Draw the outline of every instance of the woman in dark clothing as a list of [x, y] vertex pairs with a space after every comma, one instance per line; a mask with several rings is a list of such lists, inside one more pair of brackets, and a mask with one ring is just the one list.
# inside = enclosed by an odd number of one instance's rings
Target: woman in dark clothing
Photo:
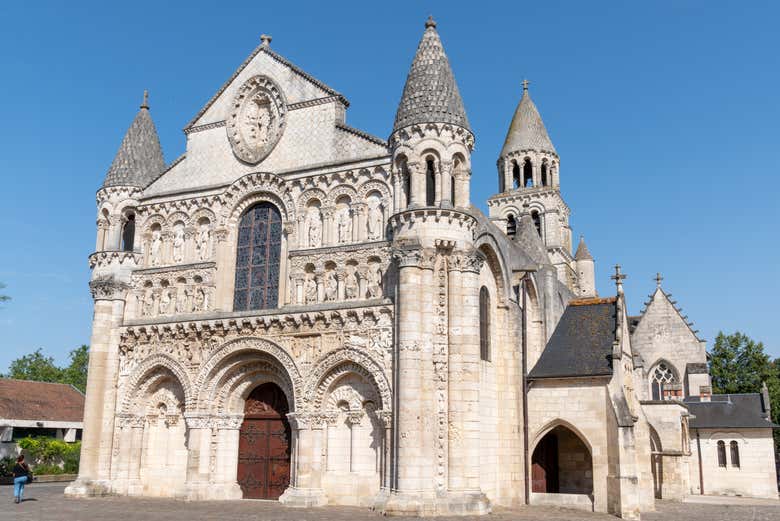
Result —
[[14, 499], [15, 503], [21, 503], [25, 484], [27, 483], [30, 470], [28, 465], [24, 461], [24, 455], [19, 455], [13, 470], [14, 484]]

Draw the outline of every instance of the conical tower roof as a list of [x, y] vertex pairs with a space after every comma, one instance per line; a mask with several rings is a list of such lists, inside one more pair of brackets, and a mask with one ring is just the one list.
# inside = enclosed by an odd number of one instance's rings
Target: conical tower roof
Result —
[[551, 264], [550, 259], [545, 246], [536, 228], [531, 214], [527, 212], [521, 216], [514, 239], [514, 242], [521, 246], [530, 259], [537, 264]]
[[149, 113], [148, 95], [145, 91], [143, 104], [126, 133], [118, 151], [107, 173], [103, 186], [135, 186], [143, 188], [150, 184], [165, 169], [165, 163], [156, 128]]
[[523, 93], [512, 120], [500, 155], [504, 156], [508, 153], [521, 150], [535, 150], [558, 155], [547, 133], [546, 128], [537, 108], [532, 100], [528, 91], [528, 81], [523, 81]]
[[433, 19], [429, 17], [425, 25], [425, 31], [419, 44], [409, 72], [394, 122], [394, 130], [415, 124], [428, 123], [447, 123], [457, 125], [471, 131], [470, 127], [456, 82]]
[[580, 236], [580, 240], [575, 255], [575, 260], [579, 261], [580, 260], [594, 260], [588, 249], [584, 239], [584, 236]]

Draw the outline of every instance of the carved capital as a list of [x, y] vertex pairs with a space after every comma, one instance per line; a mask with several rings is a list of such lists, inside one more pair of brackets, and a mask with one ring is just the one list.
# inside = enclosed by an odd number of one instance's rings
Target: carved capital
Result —
[[354, 425], [360, 424], [362, 420], [365, 415], [364, 411], [348, 411], [346, 420], [349, 424]]
[[474, 273], [479, 273], [486, 259], [486, 258], [478, 249], [470, 252], [461, 252], [455, 253], [449, 256], [449, 263], [448, 265], [449, 271], [460, 271]]
[[238, 430], [243, 422], [243, 415], [223, 415], [212, 417], [212, 427], [223, 430]]
[[100, 277], [90, 281], [89, 286], [94, 300], [123, 300], [130, 287], [127, 283], [119, 281], [110, 276]]
[[218, 243], [219, 242], [223, 242], [227, 240], [228, 236], [228, 230], [225, 228], [219, 228], [215, 230], [214, 231], [214, 236]]
[[129, 414], [119, 414], [116, 418], [118, 427], [123, 428], [142, 428], [146, 420], [144, 416], [133, 415]]
[[283, 230], [284, 232], [288, 237], [294, 234], [297, 226], [295, 222], [293, 221], [285, 221], [283, 224]]
[[393, 249], [392, 255], [400, 268], [409, 267], [417, 267], [422, 256], [422, 249]]
[[382, 423], [385, 429], [392, 429], [392, 419], [393, 415], [391, 410], [379, 410], [375, 412]]
[[184, 415], [185, 422], [188, 429], [206, 429], [212, 427], [213, 423], [212, 418], [210, 415], [186, 413]]

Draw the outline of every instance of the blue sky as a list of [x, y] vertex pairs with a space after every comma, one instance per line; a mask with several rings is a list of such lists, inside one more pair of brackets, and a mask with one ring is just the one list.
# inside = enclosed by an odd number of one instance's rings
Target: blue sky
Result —
[[768, 2], [677, 1], [649, 2], [481, 2], [478, 10], [453, 9], [453, 2], [297, 2], [294, 10], [281, 3], [153, 2], [5, 2], [0, 5], [0, 178], [2, 182], [0, 276], [13, 300], [0, 308], [0, 371], [14, 358], [40, 347], [63, 362], [69, 350], [89, 340], [91, 320], [87, 257], [95, 249], [95, 193], [140, 103], [143, 89], [150, 89], [150, 105], [168, 163], [184, 151], [183, 127], [259, 42], [260, 33], [271, 33], [275, 50], [349, 98], [348, 124], [387, 138], [408, 69], [429, 12], [436, 18], [476, 136], [471, 193], [480, 206], [498, 187], [495, 164], [525, 76], [531, 81], [531, 92], [561, 158], [561, 185], [576, 236], [583, 233], [597, 262], [598, 290], [612, 295], [611, 266], [619, 261], [629, 277], [625, 285], [631, 312], [637, 312], [653, 288], [656, 271], [705, 339], [712, 341], [718, 330], [741, 330], [764, 343], [770, 353], [780, 357], [780, 337], [775, 306], [780, 289], [778, 233], [780, 182], [779, 30], [780, 4]]

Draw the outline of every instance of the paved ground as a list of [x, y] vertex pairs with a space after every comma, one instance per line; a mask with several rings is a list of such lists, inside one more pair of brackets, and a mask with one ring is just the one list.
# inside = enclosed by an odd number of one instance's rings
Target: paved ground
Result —
[[[341, 521], [347, 519], [351, 521], [381, 521], [381, 516], [365, 509], [341, 507], [327, 507], [319, 509], [303, 510], [286, 508], [275, 502], [255, 501], [215, 502], [189, 502], [159, 499], [125, 498], [121, 497], [81, 500], [65, 499], [62, 495], [64, 484], [33, 484], [25, 490], [26, 499], [20, 506], [13, 503], [11, 486], [0, 487], [0, 496], [7, 504], [0, 503], [0, 520], [39, 521], [191, 521], [211, 520], [230, 521]], [[780, 504], [752, 504], [746, 501], [736, 500], [727, 505], [660, 502], [657, 512], [643, 515], [643, 519], [650, 521], [780, 521]], [[529, 507], [516, 510], [497, 510], [488, 519], [492, 521], [580, 521], [615, 520], [612, 516], [538, 507]], [[467, 521], [463, 518], [453, 518], [458, 521]]]

